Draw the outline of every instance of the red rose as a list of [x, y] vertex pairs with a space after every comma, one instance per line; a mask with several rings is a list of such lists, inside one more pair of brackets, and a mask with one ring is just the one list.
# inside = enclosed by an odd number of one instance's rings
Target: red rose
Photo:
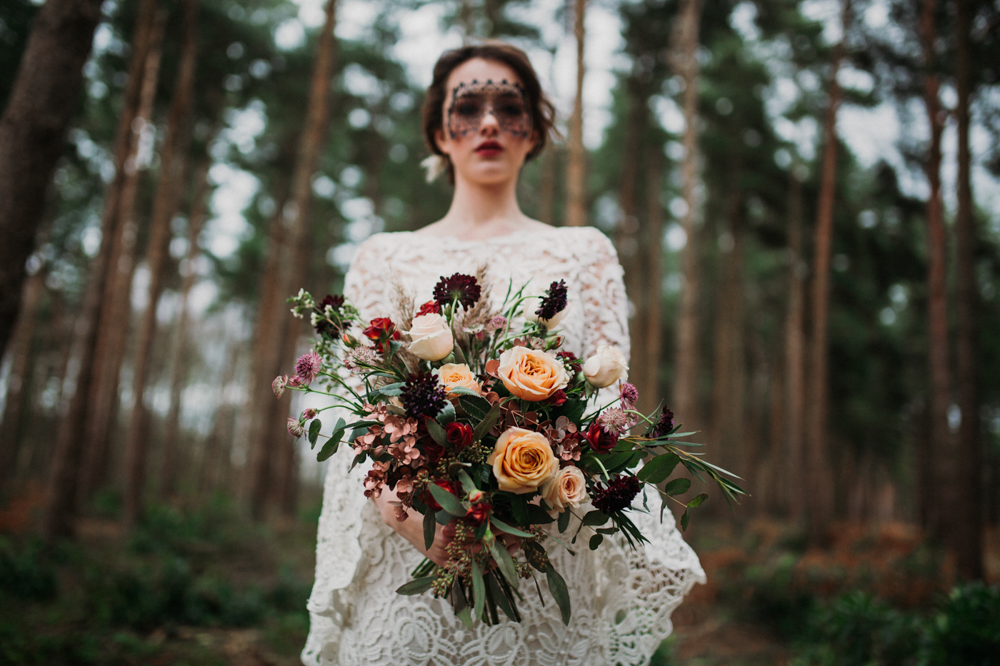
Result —
[[465, 517], [465, 520], [477, 527], [481, 525], [487, 520], [492, 509], [492, 505], [483, 501], [482, 503], [475, 504], [469, 508]]
[[422, 305], [417, 313], [415, 317], [421, 316], [427, 314], [441, 314], [441, 307], [436, 301], [432, 300]]
[[569, 351], [561, 351], [556, 354], [557, 358], [561, 359], [566, 367], [574, 373], [579, 372], [582, 367], [580, 360], [576, 357], [574, 353]]
[[618, 439], [617, 435], [602, 428], [599, 423], [595, 420], [591, 425], [586, 434], [586, 438], [592, 450], [597, 453], [608, 453], [616, 446]]
[[446, 427], [446, 439], [450, 447], [457, 452], [462, 450], [472, 444], [474, 431], [472, 427], [468, 425], [455, 422], [451, 422]]
[[387, 344], [389, 340], [400, 340], [400, 332], [395, 330], [395, 325], [390, 318], [383, 317], [371, 320], [369, 326], [363, 331], [364, 335], [375, 342], [375, 346], [379, 353], [384, 353], [387, 348]]
[[565, 403], [567, 399], [565, 392], [561, 389], [559, 389], [549, 397], [549, 398], [546, 402], [553, 406], [558, 407]]
[[[446, 479], [438, 479], [432, 483], [444, 489], [451, 494], [455, 494], [458, 489], [457, 483]], [[427, 506], [432, 510], [436, 512], [442, 508], [434, 498], [429, 489], [422, 494], [422, 499]]]

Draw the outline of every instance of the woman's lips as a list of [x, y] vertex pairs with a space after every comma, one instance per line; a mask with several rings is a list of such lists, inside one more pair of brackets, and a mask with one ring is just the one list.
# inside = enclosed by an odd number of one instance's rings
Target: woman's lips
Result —
[[504, 150], [502, 146], [499, 142], [491, 141], [487, 141], [477, 147], [475, 153], [486, 156], [492, 156], [500, 153]]

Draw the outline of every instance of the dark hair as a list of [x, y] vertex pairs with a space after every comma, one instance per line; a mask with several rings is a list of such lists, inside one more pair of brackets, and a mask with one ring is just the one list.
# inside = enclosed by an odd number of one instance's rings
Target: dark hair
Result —
[[[422, 110], [422, 127], [426, 144], [433, 153], [446, 157], [436, 143], [435, 132], [444, 128], [443, 107], [448, 94], [446, 87], [448, 77], [457, 67], [470, 60], [478, 58], [503, 64], [511, 68], [521, 80], [532, 118], [533, 129], [537, 134], [537, 143], [526, 157], [526, 161], [532, 159], [542, 151], [546, 144], [549, 133], [553, 132], [555, 112], [553, 105], [543, 91], [537, 76], [527, 56], [521, 49], [501, 41], [489, 40], [447, 51], [441, 55], [433, 70], [433, 79], [427, 91]], [[446, 169], [449, 182], [454, 184], [454, 170], [449, 160]]]

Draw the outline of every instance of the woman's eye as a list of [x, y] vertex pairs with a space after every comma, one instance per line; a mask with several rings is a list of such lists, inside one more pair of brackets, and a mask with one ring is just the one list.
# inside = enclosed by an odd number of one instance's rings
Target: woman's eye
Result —
[[455, 111], [459, 116], [466, 117], [473, 117], [479, 114], [481, 107], [480, 103], [469, 101], [467, 102], [461, 102], [456, 105]]
[[498, 108], [498, 112], [503, 115], [509, 117], [517, 117], [523, 114], [524, 110], [523, 106], [517, 103], [510, 103], [508, 104], [501, 104]]

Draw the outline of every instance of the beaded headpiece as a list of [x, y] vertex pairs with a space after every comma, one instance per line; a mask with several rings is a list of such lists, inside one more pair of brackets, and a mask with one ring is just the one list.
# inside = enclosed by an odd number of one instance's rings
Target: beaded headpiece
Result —
[[448, 129], [452, 137], [459, 137], [478, 131], [483, 118], [489, 113], [496, 119], [499, 129], [519, 137], [528, 137], [532, 129], [532, 121], [523, 87], [516, 83], [511, 83], [504, 79], [498, 83], [491, 80], [484, 82], [473, 81], [469, 84], [461, 83], [452, 90], [452, 102], [447, 111]]

